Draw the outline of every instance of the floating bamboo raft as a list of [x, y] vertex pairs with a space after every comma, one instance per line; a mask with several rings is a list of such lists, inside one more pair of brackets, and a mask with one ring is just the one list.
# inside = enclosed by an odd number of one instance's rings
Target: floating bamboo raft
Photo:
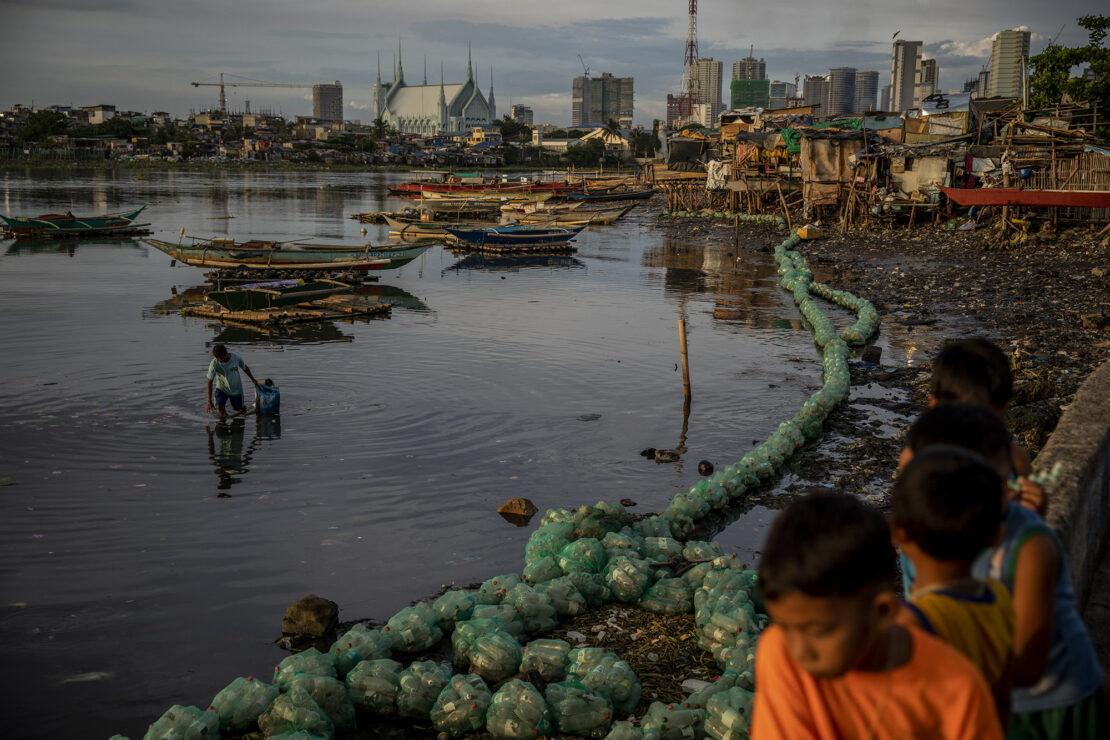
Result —
[[328, 321], [339, 319], [352, 319], [386, 315], [390, 314], [391, 306], [387, 303], [359, 301], [357, 296], [337, 295], [302, 304], [268, 309], [230, 311], [213, 302], [187, 306], [180, 311], [182, 315], [215, 320], [228, 324], [252, 327]]

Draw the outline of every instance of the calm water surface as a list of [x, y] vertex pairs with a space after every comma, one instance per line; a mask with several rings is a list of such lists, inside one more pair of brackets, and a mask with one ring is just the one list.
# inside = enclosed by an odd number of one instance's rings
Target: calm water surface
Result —
[[[274, 645], [286, 605], [311, 592], [339, 602], [341, 619], [384, 618], [445, 584], [464, 584], [520, 569], [530, 527], [517, 528], [494, 513], [505, 498], [527, 495], [542, 509], [629, 498], [655, 512], [696, 480], [699, 458], [727, 465], [767, 435], [820, 384], [820, 360], [766, 253], [670, 239], [641, 207], [620, 223], [582, 233], [574, 257], [496, 260], [455, 256], [438, 246], [404, 268], [383, 273], [378, 289], [396, 304], [391, 319], [308, 327], [280, 337], [178, 316], [173, 297], [203, 284], [202, 270], [178, 265], [137, 241], [20, 246], [0, 241], [0, 313], [3, 328], [0, 397], [0, 623], [5, 629], [5, 692], [11, 705], [3, 734], [15, 737], [141, 737], [148, 724], [173, 703], [201, 705], [237, 675], [265, 675], [286, 654]], [[7, 172], [0, 173], [0, 210], [20, 216], [67, 209], [84, 214], [150, 204], [143, 216], [158, 237], [226, 234], [236, 237], [363, 239], [349, 214], [404, 205], [386, 197], [384, 183], [401, 175], [310, 172]], [[283, 391], [280, 424], [247, 419], [219, 430], [204, 413], [204, 371], [217, 340], [243, 355], [257, 377], [272, 377]], [[675, 447], [683, 434], [683, 400], [676, 321], [687, 319], [694, 392], [683, 462], [662, 466], [638, 456], [644, 447]], [[717, 539], [746, 558], [755, 554], [770, 513], [759, 509], [741, 514]], [[369, 239], [384, 241], [384, 227], [369, 227]]]

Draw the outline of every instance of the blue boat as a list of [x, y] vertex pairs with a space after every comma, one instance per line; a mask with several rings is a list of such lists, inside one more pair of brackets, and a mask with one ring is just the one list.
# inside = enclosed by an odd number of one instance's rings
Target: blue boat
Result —
[[533, 228], [526, 226], [503, 226], [501, 227], [487, 227], [465, 228], [445, 227], [446, 231], [464, 244], [474, 246], [490, 246], [505, 247], [559, 244], [568, 242], [586, 227], [561, 228], [563, 227]]

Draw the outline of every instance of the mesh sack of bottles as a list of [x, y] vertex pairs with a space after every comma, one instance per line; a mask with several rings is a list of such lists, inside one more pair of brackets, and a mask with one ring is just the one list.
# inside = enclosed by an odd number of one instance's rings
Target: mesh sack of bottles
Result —
[[612, 718], [612, 706], [609, 700], [600, 694], [591, 690], [575, 679], [569, 679], [564, 681], [550, 684], [546, 687], [545, 696], [555, 727], [559, 732], [588, 737], [602, 738], [607, 734]]
[[153, 723], [144, 736], [144, 740], [177, 740], [177, 738], [196, 738], [200, 740], [216, 739], [220, 738], [219, 717], [215, 710], [204, 711], [194, 706], [174, 705]]
[[494, 737], [516, 739], [533, 738], [550, 734], [552, 729], [550, 711], [542, 694], [530, 683], [514, 679], [507, 683], [493, 695], [487, 714], [486, 728]]
[[258, 720], [259, 729], [268, 737], [272, 735], [302, 731], [330, 740], [335, 737], [334, 723], [303, 686], [293, 686], [289, 691], [278, 696]]
[[392, 638], [381, 632], [360, 623], [355, 625], [337, 639], [330, 648], [329, 655], [333, 661], [338, 678], [343, 679], [356, 664], [363, 660], [371, 660], [389, 657], [392, 647]]
[[483, 729], [486, 723], [486, 714], [492, 698], [489, 688], [480, 676], [473, 674], [457, 674], [452, 676], [448, 684], [438, 696], [430, 713], [430, 717], [436, 730], [452, 736], [457, 736]]
[[236, 678], [212, 698], [211, 706], [218, 716], [220, 732], [241, 733], [247, 732], [255, 726], [258, 718], [279, 694], [279, 688], [249, 676]]
[[416, 661], [399, 673], [399, 688], [396, 701], [398, 713], [402, 716], [424, 719], [428, 718], [431, 710], [440, 693], [446, 686], [450, 676], [440, 665], [432, 661]]
[[391, 659], [363, 660], [349, 672], [346, 678], [346, 684], [349, 695], [356, 707], [377, 714], [391, 714], [397, 711], [396, 701], [399, 690], [402, 664]]
[[520, 671], [532, 671], [539, 675], [544, 681], [551, 682], [560, 681], [566, 677], [566, 666], [571, 646], [565, 641], [557, 639], [538, 639], [530, 642], [523, 647], [521, 656]]

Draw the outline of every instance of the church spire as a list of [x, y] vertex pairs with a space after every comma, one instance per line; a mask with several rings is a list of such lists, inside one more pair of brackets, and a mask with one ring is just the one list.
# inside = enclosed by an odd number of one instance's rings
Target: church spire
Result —
[[447, 106], [445, 96], [443, 63], [441, 60], [441, 77], [439, 98], [438, 105], [438, 111], [441, 131], [447, 130]]
[[423, 80], [422, 84], [427, 87], [427, 59], [425, 54], [424, 56], [424, 63]]
[[398, 84], [403, 84], [404, 80], [403, 75], [403, 71], [401, 49], [401, 41], [398, 37], [398, 43], [397, 64], [395, 76]]
[[488, 99], [489, 114], [491, 123], [495, 122], [497, 120], [495, 99], [494, 95], [493, 72], [493, 67], [491, 64], [490, 71], [490, 80], [491, 80]]
[[468, 81], [472, 80], [471, 52], [471, 45], [468, 41], [468, 58], [466, 76], [466, 80]]

